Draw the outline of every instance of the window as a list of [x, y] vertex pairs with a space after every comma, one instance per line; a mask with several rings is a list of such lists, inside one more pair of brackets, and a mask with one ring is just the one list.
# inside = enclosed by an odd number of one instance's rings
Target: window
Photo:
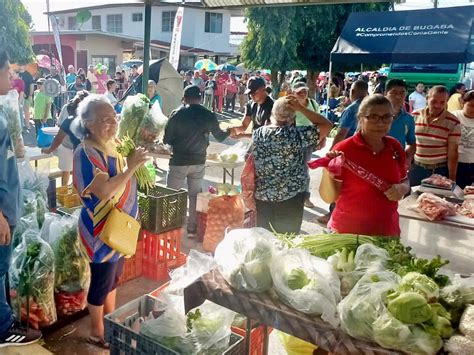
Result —
[[223, 14], [219, 13], [206, 12], [205, 15], [205, 32], [208, 33], [222, 33]]
[[107, 66], [109, 75], [113, 75], [115, 74], [116, 64], [116, 56], [100, 55], [92, 55], [91, 58], [91, 64], [95, 66], [100, 63], [106, 66]]
[[174, 24], [174, 20], [176, 15], [176, 11], [164, 11], [162, 14], [162, 32], [172, 32], [173, 30]]
[[76, 30], [77, 28], [77, 26], [76, 17], [68, 17], [68, 30]]
[[122, 20], [122, 16], [123, 15], [120, 14], [116, 15], [107, 15], [107, 31], [109, 32], [118, 33], [122, 33], [123, 29]]
[[99, 15], [95, 15], [93, 16], [92, 17], [92, 29], [95, 30], [101, 30], [101, 16]]
[[132, 16], [132, 22], [142, 22], [143, 20], [143, 13], [133, 13]]

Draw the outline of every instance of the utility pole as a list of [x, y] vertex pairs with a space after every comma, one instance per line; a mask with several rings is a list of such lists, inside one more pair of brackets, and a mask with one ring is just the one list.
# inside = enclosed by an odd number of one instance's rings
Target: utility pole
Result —
[[438, 8], [438, 0], [433, 0], [434, 8]]

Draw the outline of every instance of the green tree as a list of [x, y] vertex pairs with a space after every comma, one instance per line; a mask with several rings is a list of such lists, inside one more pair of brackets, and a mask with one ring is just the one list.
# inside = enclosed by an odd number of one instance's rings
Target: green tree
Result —
[[[308, 73], [308, 84], [314, 93], [315, 74], [322, 70], [328, 70], [330, 53], [350, 13], [361, 11], [381, 11], [389, 9], [390, 3], [364, 3], [360, 4], [326, 5], [248, 8], [245, 14], [248, 24], [249, 32], [242, 45], [242, 58], [247, 68], [268, 68], [272, 70], [272, 82], [276, 83], [277, 71], [283, 72], [294, 69], [306, 69]], [[278, 91], [281, 81], [276, 86]]]
[[246, 9], [246, 18], [249, 31], [242, 44], [242, 59], [246, 68], [260, 69], [265, 68], [271, 70], [272, 80], [274, 92], [278, 93], [283, 76], [278, 81], [278, 72], [284, 72], [297, 66], [297, 44], [300, 36], [298, 32], [293, 30], [297, 7], [257, 7]]
[[17, 0], [0, 0], [0, 45], [8, 51], [11, 61], [21, 64], [26, 64], [32, 61], [34, 56], [31, 44], [31, 40], [29, 31], [31, 24], [31, 17], [23, 4]]
[[[302, 64], [302, 68], [307, 69], [308, 83], [311, 93], [314, 93], [316, 78], [317, 73], [329, 67], [330, 53], [345, 24], [351, 12], [385, 11], [389, 9], [390, 3], [363, 3], [361, 4], [325, 5], [317, 6], [306, 6], [298, 8], [297, 18], [300, 18], [301, 36], [298, 45], [297, 53], [298, 59]], [[354, 69], [354, 66], [342, 65], [340, 69], [345, 70]]]

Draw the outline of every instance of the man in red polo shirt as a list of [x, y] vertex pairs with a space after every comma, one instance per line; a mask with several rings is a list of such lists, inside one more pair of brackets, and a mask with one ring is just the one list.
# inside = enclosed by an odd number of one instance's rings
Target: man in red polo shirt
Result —
[[416, 150], [414, 158], [414, 166], [409, 175], [411, 186], [420, 185], [422, 180], [436, 173], [447, 177], [456, 182], [456, 175], [458, 159], [458, 149], [461, 133], [461, 128], [460, 121], [453, 115], [447, 111], [446, 107], [449, 96], [447, 88], [443, 86], [434, 86], [429, 91], [427, 99], [428, 106], [421, 110], [414, 112], [415, 122]]

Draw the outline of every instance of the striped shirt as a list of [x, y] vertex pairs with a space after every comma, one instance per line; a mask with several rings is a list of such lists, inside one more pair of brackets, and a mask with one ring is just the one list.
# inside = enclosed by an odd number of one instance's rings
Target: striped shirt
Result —
[[461, 136], [461, 128], [459, 120], [445, 109], [441, 115], [428, 122], [428, 107], [419, 111], [413, 113], [415, 120], [416, 151], [414, 159], [419, 163], [428, 165], [441, 164], [447, 162], [448, 158], [448, 143], [458, 144]]

